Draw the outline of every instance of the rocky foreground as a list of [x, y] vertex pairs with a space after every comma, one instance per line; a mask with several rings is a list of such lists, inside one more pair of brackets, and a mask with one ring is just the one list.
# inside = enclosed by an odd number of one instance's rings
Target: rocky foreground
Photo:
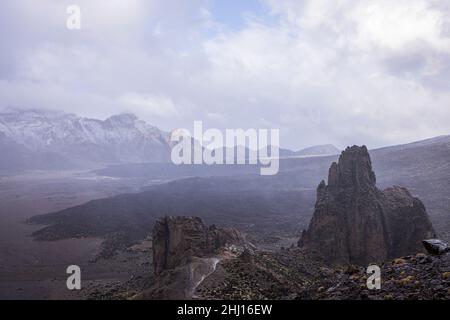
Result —
[[[376, 187], [376, 176], [372, 168], [370, 156], [366, 147], [352, 146], [343, 151], [338, 162], [331, 165], [329, 172], [328, 185], [322, 180], [317, 190], [317, 200], [314, 214], [308, 229], [303, 232], [298, 248], [285, 249], [274, 253], [254, 252], [247, 248], [238, 258], [222, 260], [211, 274], [198, 285], [194, 297], [206, 299], [441, 299], [449, 298], [449, 279], [448, 246], [437, 240], [423, 240], [436, 237], [424, 205], [418, 198], [413, 197], [407, 189], [396, 186], [382, 191]], [[367, 267], [375, 262], [381, 268], [381, 288], [369, 289]], [[420, 253], [428, 251], [436, 256]]]
[[419, 254], [396, 259], [381, 266], [381, 290], [368, 290], [366, 284], [368, 276], [363, 268], [357, 267], [350, 267], [344, 271], [336, 270], [333, 275], [318, 283], [316, 293], [312, 296], [316, 299], [352, 299], [395, 300], [419, 300], [450, 299], [450, 258], [448, 255], [442, 256], [436, 256], [419, 253]]
[[[316, 256], [312, 256], [299, 248], [289, 248], [274, 253], [245, 250], [240, 252], [224, 250], [220, 252], [220, 261], [213, 272], [200, 283], [190, 297], [181, 297], [185, 292], [181, 286], [178, 296], [175, 291], [170, 292], [171, 297], [142, 295], [144, 293], [163, 294], [167, 287], [160, 291], [155, 291], [155, 285], [167, 280], [166, 276], [160, 280], [148, 271], [150, 266], [140, 267], [127, 282], [96, 286], [84, 289], [87, 299], [140, 299], [157, 298], [254, 300], [256, 299], [293, 300], [443, 300], [450, 299], [450, 257], [448, 253], [440, 256], [421, 253], [396, 259], [381, 265], [381, 290], [369, 290], [366, 283], [369, 276], [363, 267], [352, 265], [341, 267], [330, 267]], [[174, 282], [172, 288], [176, 288], [180, 283]], [[143, 253], [148, 256], [149, 252]]]
[[381, 265], [381, 288], [369, 290], [367, 286], [368, 275], [365, 268], [353, 265], [339, 268], [328, 268], [318, 261], [306, 256], [302, 250], [294, 248], [275, 254], [259, 253], [254, 256], [252, 261], [241, 259], [226, 261], [222, 263], [217, 273], [210, 276], [198, 289], [198, 297], [205, 299], [243, 299], [324, 300], [413, 300], [450, 299], [450, 258], [448, 254], [441, 256], [420, 253], [416, 255], [399, 258]]
[[[398, 186], [382, 190], [378, 189], [369, 154], [366, 147], [353, 146], [342, 153], [338, 163], [332, 163], [327, 184], [322, 180], [317, 190], [317, 200], [314, 214], [308, 229], [304, 231], [297, 247], [271, 252], [260, 250], [247, 241], [245, 235], [234, 229], [225, 229], [205, 225], [199, 217], [164, 217], [156, 222], [152, 233], [153, 277], [144, 286], [142, 281], [130, 282], [126, 290], [116, 290], [116, 297], [128, 297], [140, 299], [210, 299], [253, 300], [276, 299], [289, 300], [320, 299], [353, 300], [369, 299], [378, 300], [393, 299], [397, 300], [414, 299], [450, 299], [450, 246], [435, 238], [436, 234], [423, 204], [406, 189]], [[373, 280], [367, 268], [375, 263], [380, 272], [380, 286], [375, 288], [368, 285]], [[149, 279], [150, 270], [146, 270], [142, 279]]]

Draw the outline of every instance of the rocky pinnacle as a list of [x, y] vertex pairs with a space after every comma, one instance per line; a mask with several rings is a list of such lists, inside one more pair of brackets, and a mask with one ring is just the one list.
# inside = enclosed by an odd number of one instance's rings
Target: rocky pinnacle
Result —
[[381, 191], [376, 186], [376, 177], [373, 171], [370, 156], [366, 147], [353, 146], [346, 149], [341, 155], [338, 162], [332, 164], [329, 171], [328, 185], [322, 180], [317, 190], [317, 200], [313, 217], [307, 230], [303, 232], [298, 246], [317, 252], [328, 262], [342, 264], [351, 263], [365, 265], [423, 251], [421, 240], [435, 237], [435, 233], [422, 202], [411, 195], [407, 189], [397, 186]]

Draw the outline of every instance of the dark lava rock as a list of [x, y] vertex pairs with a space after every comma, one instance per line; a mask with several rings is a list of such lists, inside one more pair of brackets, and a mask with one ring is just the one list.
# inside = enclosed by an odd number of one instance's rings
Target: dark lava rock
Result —
[[447, 243], [444, 242], [438, 239], [429, 239], [427, 240], [423, 240], [422, 242], [426, 250], [431, 254], [437, 255], [441, 255], [446, 253], [450, 251], [450, 248]]
[[[286, 300], [299, 299], [308, 299], [311, 295], [308, 289], [315, 280], [324, 278], [321, 273], [332, 272], [331, 270], [322, 271], [321, 263], [307, 255], [309, 254], [298, 248], [293, 248], [275, 252], [267, 252], [255, 251], [251, 254], [253, 263], [249, 263], [247, 259], [241, 255], [238, 259], [225, 259], [221, 261], [218, 267], [218, 271], [209, 276], [200, 286], [197, 292], [198, 298], [203, 299], [248, 300], [255, 300], [278, 299]], [[328, 281], [322, 285], [329, 285]]]
[[251, 249], [247, 248], [246, 248], [239, 257], [239, 259], [245, 263], [253, 264], [254, 262], [254, 253]]
[[435, 233], [422, 202], [417, 198], [411, 196], [407, 189], [399, 187], [395, 187], [382, 191], [376, 187], [376, 177], [373, 171], [370, 157], [366, 147], [354, 146], [345, 150], [341, 155], [338, 163], [333, 163], [329, 169], [328, 185], [322, 180], [317, 190], [317, 200], [314, 214], [307, 231], [304, 230], [298, 246], [320, 253], [330, 263], [367, 265], [372, 262], [379, 262], [420, 252], [423, 248], [421, 244], [421, 240], [434, 237]]
[[386, 263], [381, 266], [381, 287], [379, 290], [375, 289], [368, 289], [367, 284], [368, 274], [364, 268], [354, 268], [355, 272], [350, 276], [345, 277], [345, 270], [339, 271], [337, 275], [323, 275], [315, 281], [314, 288], [323, 288], [309, 291], [313, 293], [310, 297], [311, 299], [356, 300], [366, 299], [375, 300], [432, 300], [439, 299], [448, 300], [450, 297], [450, 282], [446, 280], [450, 278], [450, 258], [448, 255], [438, 256], [434, 256], [420, 253], [412, 257], [405, 257]]

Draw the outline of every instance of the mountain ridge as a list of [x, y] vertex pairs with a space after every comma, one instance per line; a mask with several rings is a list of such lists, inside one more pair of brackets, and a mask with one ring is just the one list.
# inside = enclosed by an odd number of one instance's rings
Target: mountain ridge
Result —
[[9, 144], [13, 143], [21, 147], [18, 157], [46, 153], [61, 157], [62, 161], [73, 162], [79, 164], [132, 162], [159, 162], [168, 161], [170, 157], [169, 134], [139, 119], [134, 115], [127, 113], [112, 116], [104, 120], [79, 117], [73, 114], [51, 111], [27, 110], [12, 110], [0, 113], [0, 131]]

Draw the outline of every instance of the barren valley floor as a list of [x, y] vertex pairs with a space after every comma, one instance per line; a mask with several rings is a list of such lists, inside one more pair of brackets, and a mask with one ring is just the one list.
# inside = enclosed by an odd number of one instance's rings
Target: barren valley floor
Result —
[[78, 239], [70, 239], [51, 242], [34, 241], [30, 233], [42, 227], [28, 225], [23, 222], [31, 216], [59, 210], [81, 204], [93, 199], [101, 198], [125, 192], [132, 192], [139, 189], [139, 182], [128, 180], [119, 180], [95, 178], [85, 173], [77, 172], [54, 173], [42, 172], [34, 172], [18, 176], [2, 177], [0, 182], [0, 299], [77, 299], [83, 296], [84, 292], [69, 291], [66, 287], [67, 276], [66, 271], [67, 266], [74, 264], [79, 265], [82, 271], [82, 286], [88, 287], [97, 282], [103, 283], [107, 282], [122, 281], [129, 278], [131, 265], [121, 256], [111, 260], [93, 263], [89, 262], [97, 253], [102, 240], [94, 238]]

